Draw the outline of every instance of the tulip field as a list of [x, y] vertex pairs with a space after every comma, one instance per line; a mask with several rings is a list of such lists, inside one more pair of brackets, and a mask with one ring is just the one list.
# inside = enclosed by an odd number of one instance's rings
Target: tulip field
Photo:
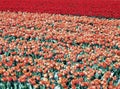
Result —
[[78, 15], [95, 16], [105, 17], [114, 18], [120, 18], [120, 0], [0, 0], [0, 11], [8, 11], [6, 10], [15, 11], [20, 11], [25, 12], [23, 11], [32, 12], [38, 12], [56, 14], [67, 14]]
[[120, 19], [115, 19], [111, 18], [111, 19], [82, 16], [65, 15], [57, 14], [39, 13], [21, 12], [10, 12], [0, 11], [0, 89], [120, 89]]

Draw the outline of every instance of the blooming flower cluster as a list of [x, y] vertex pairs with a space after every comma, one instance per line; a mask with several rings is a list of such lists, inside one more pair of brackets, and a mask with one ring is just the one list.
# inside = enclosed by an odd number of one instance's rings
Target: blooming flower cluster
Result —
[[59, 15], [43, 13], [42, 14], [38, 13], [14, 12], [0, 12], [0, 86], [4, 89], [8, 88], [21, 89], [120, 89], [120, 19], [103, 19], [95, 18], [84, 16]]
[[0, 11], [8, 11], [6, 10], [13, 11], [20, 11], [25, 12], [23, 11], [32, 12], [49, 13], [54, 14], [52, 13], [57, 14], [67, 14], [78, 15], [95, 16], [99, 16], [103, 18], [103, 17], [110, 18], [120, 18], [120, 0], [91, 0], [92, 1], [86, 0], [22, 0], [24, 1], [20, 0], [12, 0], [12, 2], [11, 4], [11, 0], [0, 0]]

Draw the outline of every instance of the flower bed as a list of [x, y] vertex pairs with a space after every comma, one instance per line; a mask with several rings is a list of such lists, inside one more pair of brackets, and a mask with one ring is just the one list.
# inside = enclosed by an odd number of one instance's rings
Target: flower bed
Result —
[[84, 16], [78, 17], [80, 16], [57, 15], [44, 13], [40, 14], [36, 13], [8, 12], [0, 12], [0, 88], [3, 89], [36, 89], [34, 88], [41, 89], [120, 89], [120, 19], [101, 19]]
[[0, 12], [1, 10], [4, 11], [8, 11], [6, 10], [15, 11], [19, 11], [36, 12], [48, 13], [61, 14], [69, 14], [78, 15], [97, 16], [101, 16], [115, 18], [120, 18], [120, 0], [11, 0], [13, 1], [9, 0], [0, 0]]

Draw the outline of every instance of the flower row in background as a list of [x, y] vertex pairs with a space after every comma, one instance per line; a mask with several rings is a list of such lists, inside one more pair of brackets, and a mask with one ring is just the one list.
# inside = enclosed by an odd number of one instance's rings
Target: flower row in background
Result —
[[32, 12], [49, 13], [54, 14], [52, 13], [57, 14], [64, 14], [81, 15], [92, 16], [96, 16], [103, 17], [101, 16], [115, 18], [120, 18], [120, 0], [91, 0], [92, 1], [86, 0], [30, 0], [32, 1], [28, 0], [24, 1], [25, 0], [12, 0], [12, 2], [11, 4], [11, 0], [0, 0], [0, 11], [5, 11], [9, 10], [12, 11], [16, 11], [16, 12], [20, 11], [25, 12], [23, 11]]
[[79, 16], [47, 14], [47, 13], [40, 14], [36, 13], [10, 12], [0, 12], [0, 85], [3, 89], [7, 88], [22, 89], [32, 89], [36, 88], [41, 89], [120, 89], [120, 19], [110, 19], [112, 20], [105, 19], [101, 19], [84, 16], [79, 17]]

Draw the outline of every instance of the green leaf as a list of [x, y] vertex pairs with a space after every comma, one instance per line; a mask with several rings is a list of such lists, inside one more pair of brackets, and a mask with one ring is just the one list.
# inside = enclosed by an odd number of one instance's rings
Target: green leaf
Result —
[[82, 45], [82, 49], [83, 48], [89, 47], [89, 44], [87, 43], [83, 43]]
[[18, 86], [19, 86], [19, 89], [22, 89], [22, 84], [20, 82]]
[[72, 45], [77, 46], [78, 45], [75, 41], [74, 39], [72, 42]]
[[61, 89], [61, 88], [58, 84], [57, 87], [56, 85], [54, 89]]
[[54, 75], [55, 80], [58, 80], [58, 76], [56, 71]]
[[78, 56], [80, 56], [84, 55], [85, 52], [83, 51], [79, 53]]
[[9, 39], [9, 35], [5, 36], [4, 35], [4, 39], [5, 41], [8, 37]]
[[25, 83], [19, 83], [19, 88], [22, 89], [30, 89], [28, 85]]
[[40, 88], [38, 89], [46, 89], [45, 85], [40, 85]]
[[120, 48], [116, 45], [115, 45], [111, 48], [116, 49], [118, 49], [119, 51]]
[[108, 71], [106, 68], [104, 68], [100, 67], [100, 71], [101, 69], [103, 74], [104, 73]]
[[84, 80], [85, 82], [89, 82], [89, 81], [85, 75]]
[[1, 83], [0, 84], [0, 89], [6, 89], [5, 86], [5, 84]]
[[22, 37], [20, 37], [20, 40], [24, 40], [24, 38]]
[[40, 39], [37, 37], [36, 36], [35, 41], [38, 41]]
[[17, 83], [13, 83], [14, 87], [14, 89], [18, 89], [17, 86], [18, 84]]
[[0, 55], [0, 62], [2, 59], [2, 55]]
[[43, 89], [46, 89], [45, 85], [43, 85]]
[[[29, 83], [27, 83], [27, 86], [30, 88], [28, 89], [33, 89], [31, 84]], [[41, 89], [41, 88], [40, 87], [40, 89]]]
[[98, 69], [98, 65], [96, 64], [95, 64], [91, 67], [94, 69]]
[[3, 32], [3, 30], [0, 30], [0, 32]]
[[95, 74], [95, 78], [97, 78], [98, 79], [100, 75], [97, 73]]
[[80, 89], [81, 85], [77, 84], [76, 85], [76, 89]]
[[108, 83], [113, 79], [110, 78], [109, 77], [107, 81]]
[[53, 43], [57, 43], [57, 40], [52, 40]]
[[120, 26], [117, 27], [120, 29]]
[[10, 52], [5, 52], [6, 57], [7, 56], [10, 56]]
[[38, 27], [34, 27], [34, 30], [39, 30], [39, 28]]
[[78, 25], [74, 28], [78, 29], [80, 27]]
[[117, 79], [112, 83], [116, 86], [120, 84], [120, 78], [119, 78]]
[[7, 85], [7, 89], [10, 89], [11, 87], [11, 86], [10, 82], [7, 82], [6, 87]]

